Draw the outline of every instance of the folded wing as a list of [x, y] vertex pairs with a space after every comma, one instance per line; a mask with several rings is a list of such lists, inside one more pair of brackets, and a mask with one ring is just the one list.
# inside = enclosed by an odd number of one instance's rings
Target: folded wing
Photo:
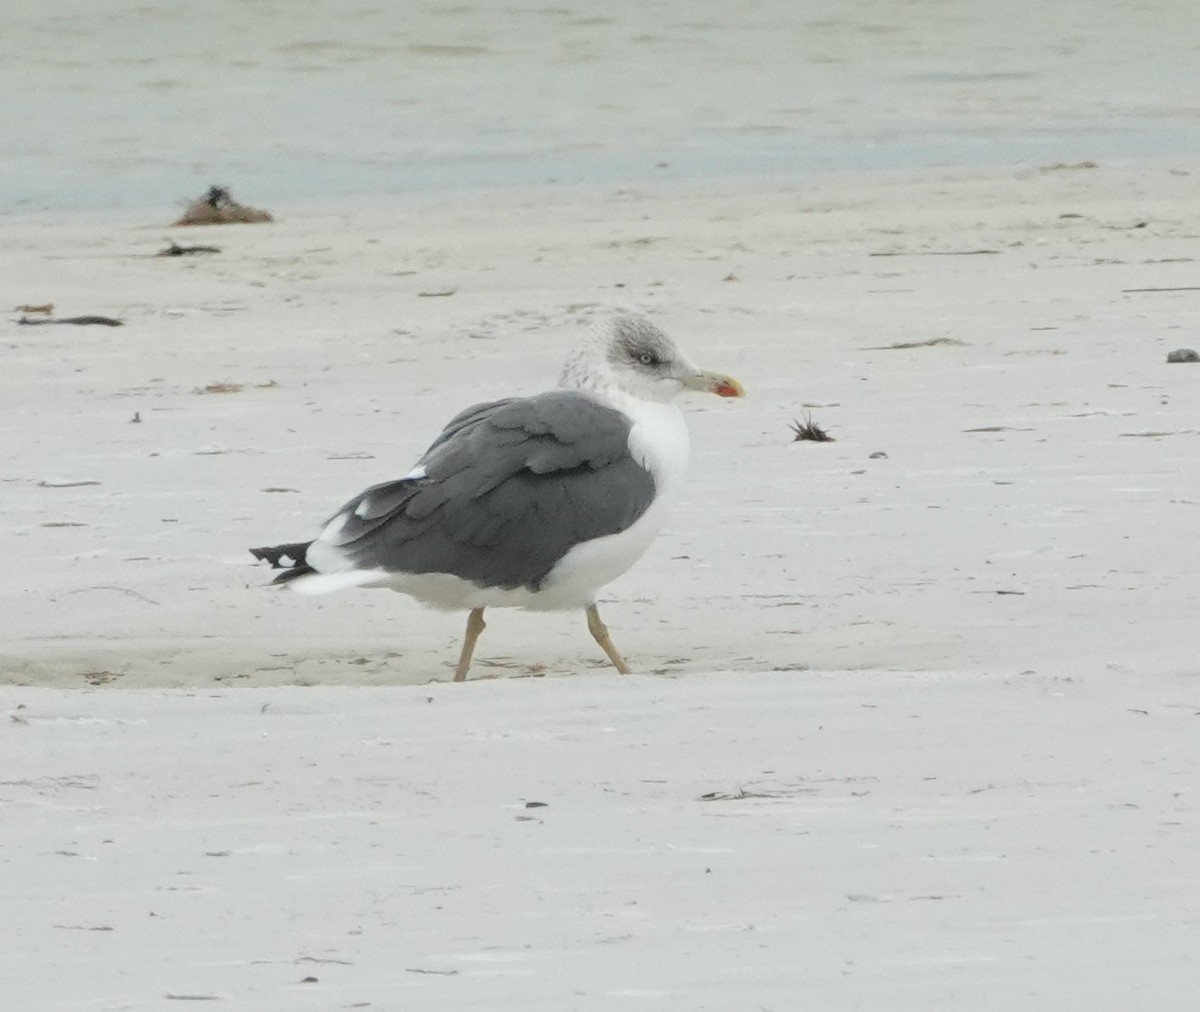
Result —
[[[281, 546], [288, 562], [298, 557], [304, 572], [330, 573], [369, 570], [416, 574], [447, 573], [482, 586], [538, 590], [551, 569], [576, 544], [626, 530], [647, 510], [656, 492], [653, 476], [629, 453], [630, 422], [626, 416], [579, 391], [558, 390], [539, 395], [476, 405], [455, 417], [406, 478], [375, 485], [346, 503], [328, 522], [311, 546]], [[293, 568], [279, 576], [284, 580], [303, 574]]]

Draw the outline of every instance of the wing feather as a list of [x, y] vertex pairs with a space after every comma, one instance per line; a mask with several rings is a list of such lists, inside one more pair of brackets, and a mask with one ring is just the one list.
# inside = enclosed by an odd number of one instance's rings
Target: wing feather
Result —
[[628, 417], [583, 392], [560, 390], [531, 397], [510, 399], [474, 406], [456, 415], [419, 461], [423, 476], [374, 485], [344, 505], [327, 524], [317, 542], [334, 551], [309, 552], [324, 572], [332, 555], [341, 568], [420, 573], [448, 573], [484, 586], [538, 588], [556, 562], [578, 543], [624, 531], [647, 510], [656, 492], [653, 476], [628, 453], [629, 421]]

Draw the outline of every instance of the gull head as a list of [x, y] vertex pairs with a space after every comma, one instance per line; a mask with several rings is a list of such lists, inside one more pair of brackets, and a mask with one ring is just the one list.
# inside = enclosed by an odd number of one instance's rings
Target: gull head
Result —
[[575, 349], [567, 360], [559, 385], [565, 387], [588, 390], [601, 394], [617, 392], [646, 401], [668, 402], [684, 389], [712, 393], [724, 397], [744, 397], [744, 389], [737, 380], [728, 375], [703, 370], [687, 357], [661, 329], [644, 317], [620, 314], [596, 328]]

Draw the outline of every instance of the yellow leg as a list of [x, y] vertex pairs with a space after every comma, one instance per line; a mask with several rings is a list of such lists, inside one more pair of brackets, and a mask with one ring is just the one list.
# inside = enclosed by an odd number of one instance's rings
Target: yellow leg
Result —
[[611, 640], [608, 630], [600, 617], [597, 607], [593, 604], [588, 606], [586, 610], [589, 631], [611, 661], [620, 674], [629, 674], [630, 670], [624, 659]]
[[476, 642], [479, 636], [487, 626], [483, 618], [484, 608], [476, 608], [471, 611], [468, 617], [464, 640], [454, 678], [456, 682], [464, 681], [470, 666]]

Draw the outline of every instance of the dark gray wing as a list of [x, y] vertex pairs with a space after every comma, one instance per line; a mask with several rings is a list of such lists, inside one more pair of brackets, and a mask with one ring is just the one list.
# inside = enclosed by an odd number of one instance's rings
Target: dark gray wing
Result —
[[625, 530], [647, 510], [656, 492], [652, 475], [628, 453], [630, 422], [626, 415], [581, 392], [564, 390], [473, 406], [457, 415], [419, 461], [426, 475], [375, 485], [347, 503], [330, 522], [320, 539], [353, 567], [413, 573], [448, 573], [483, 586], [538, 589], [552, 568], [574, 545]]

